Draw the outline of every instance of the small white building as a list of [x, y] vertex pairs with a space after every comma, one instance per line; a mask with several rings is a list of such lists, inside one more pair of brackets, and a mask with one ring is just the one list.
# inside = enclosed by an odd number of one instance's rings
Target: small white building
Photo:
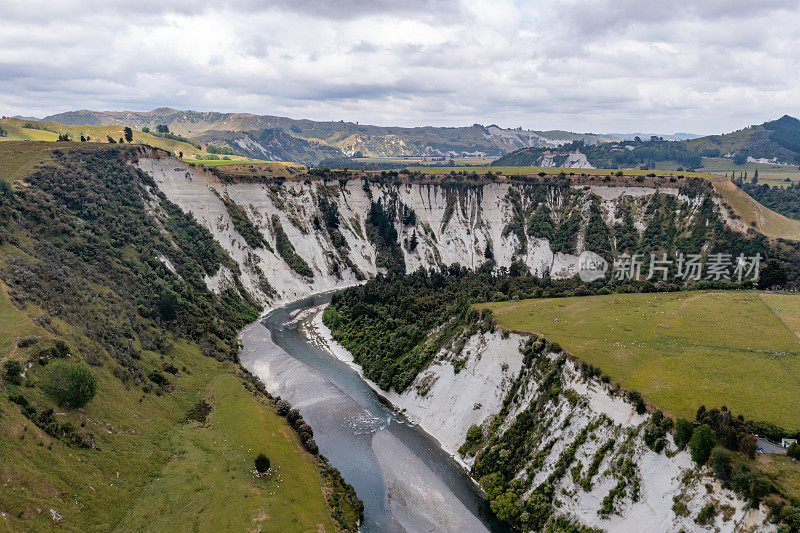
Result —
[[781, 446], [785, 448], [787, 448], [792, 444], [797, 442], [797, 439], [793, 439], [783, 438], [781, 442]]

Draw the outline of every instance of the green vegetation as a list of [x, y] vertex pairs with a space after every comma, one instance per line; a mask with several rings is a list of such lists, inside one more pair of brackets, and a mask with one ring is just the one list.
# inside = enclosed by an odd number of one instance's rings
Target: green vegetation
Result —
[[716, 439], [715, 433], [708, 424], [703, 424], [695, 430], [689, 442], [689, 446], [691, 453], [692, 460], [699, 465], [704, 465], [707, 461], [710, 455]]
[[788, 186], [784, 187], [775, 186], [771, 187], [767, 184], [758, 185], [757, 180], [750, 181], [734, 180], [734, 183], [739, 187], [747, 194], [752, 197], [762, 205], [792, 219], [796, 219], [800, 220], [800, 182], [796, 182]]
[[271, 222], [275, 236], [277, 252], [293, 270], [302, 276], [313, 278], [314, 273], [305, 260], [295, 252], [294, 247], [285, 232], [277, 215], [273, 215]]
[[211, 144], [206, 146], [206, 151], [210, 154], [226, 155], [241, 156], [237, 151], [227, 146], [222, 146]]
[[[428, 364], [439, 349], [458, 335], [469, 335], [479, 327], [479, 314], [470, 310], [469, 301], [478, 301], [502, 288], [515, 292], [521, 285], [534, 291], [535, 279], [530, 277], [499, 280], [486, 273], [477, 273], [453, 266], [438, 272], [421, 269], [407, 276], [386, 277], [381, 275], [361, 286], [353, 287], [335, 294], [323, 315], [323, 321], [332, 331], [333, 337], [347, 348], [362, 367], [366, 376], [385, 389], [405, 390]], [[431, 330], [436, 330], [436, 334], [429, 336]]]
[[[501, 325], [509, 330], [537, 332], [559, 343], [572, 354], [601, 369], [624, 387], [641, 391], [651, 402], [677, 415], [692, 419], [698, 406], [723, 404], [750, 419], [769, 421], [795, 431], [800, 415], [800, 405], [793, 399], [800, 376], [800, 342], [795, 334], [784, 325], [782, 310], [796, 310], [800, 304], [800, 297], [781, 294], [782, 309], [769, 307], [758, 292], [720, 292], [687, 292], [648, 294], [621, 294], [576, 298], [548, 299], [484, 304], [478, 307], [491, 309]], [[747, 335], [742, 334], [742, 323], [746, 324]]]
[[368, 238], [376, 247], [376, 266], [386, 269], [388, 273], [400, 275], [405, 274], [405, 260], [398, 239], [398, 233], [394, 226], [394, 222], [397, 216], [394, 206], [385, 206], [380, 201], [371, 203], [365, 226]]

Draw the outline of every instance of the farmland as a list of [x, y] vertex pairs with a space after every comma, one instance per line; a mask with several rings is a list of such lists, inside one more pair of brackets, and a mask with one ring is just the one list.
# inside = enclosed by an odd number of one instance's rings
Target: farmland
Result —
[[[518, 166], [473, 166], [431, 167], [422, 166], [418, 167], [408, 167], [407, 170], [411, 172], [415, 171], [442, 174], [453, 172], [462, 172], [482, 174], [489, 172], [505, 175], [535, 175], [541, 173], [550, 175], [562, 173], [579, 175], [584, 174], [591, 176], [607, 176], [616, 173], [618, 169], [595, 169], [552, 167]], [[689, 172], [673, 170], [654, 171], [650, 170], [627, 169], [622, 171], [624, 176], [645, 176], [654, 172], [657, 176], [674, 177], [683, 176], [687, 177], [691, 176], [707, 178], [715, 177], [710, 174], [699, 172]]]
[[676, 415], [692, 418], [700, 405], [713, 406], [725, 405], [736, 413], [751, 419], [768, 421], [797, 430], [800, 410], [796, 395], [800, 382], [800, 341], [794, 328], [799, 326], [800, 296], [726, 291], [722, 292], [695, 292], [628, 294], [555, 299], [540, 299], [483, 304], [479, 306], [491, 309], [500, 325], [509, 330], [539, 333], [561, 344], [569, 353], [598, 367], [614, 381], [626, 388], [638, 390], [652, 403]]

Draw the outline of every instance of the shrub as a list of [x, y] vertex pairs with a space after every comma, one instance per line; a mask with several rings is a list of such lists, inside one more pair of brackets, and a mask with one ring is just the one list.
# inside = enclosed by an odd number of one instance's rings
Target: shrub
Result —
[[715, 442], [716, 436], [712, 428], [708, 424], [703, 424], [695, 430], [689, 442], [692, 460], [699, 465], [704, 465], [708, 459]]
[[21, 384], [21, 376], [23, 368], [20, 362], [16, 360], [7, 360], [4, 365], [5, 369], [6, 380], [11, 383], [17, 385]]
[[637, 414], [644, 414], [646, 411], [646, 406], [642, 398], [639, 398], [636, 403], [636, 410]]
[[787, 454], [790, 458], [799, 459], [800, 459], [800, 445], [796, 442], [790, 445], [787, 450]]
[[707, 503], [701, 510], [696, 518], [695, 522], [699, 524], [706, 524], [713, 519], [716, 514], [716, 510], [713, 503]]
[[167, 387], [170, 383], [166, 376], [157, 370], [151, 370], [147, 375], [150, 380], [161, 387]]
[[267, 472], [270, 468], [271, 463], [269, 458], [265, 454], [261, 453], [255, 458], [254, 462], [256, 470], [259, 474], [263, 474]]
[[45, 389], [60, 405], [72, 408], [81, 408], [95, 396], [97, 389], [97, 380], [90, 368], [86, 363], [81, 362], [70, 365], [64, 362], [58, 361], [49, 365], [49, 371]]

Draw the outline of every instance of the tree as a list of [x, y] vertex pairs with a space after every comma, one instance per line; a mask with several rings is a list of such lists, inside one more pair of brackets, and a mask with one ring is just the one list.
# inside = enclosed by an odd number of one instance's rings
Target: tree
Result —
[[703, 424], [695, 430], [689, 442], [689, 446], [691, 453], [692, 460], [699, 465], [704, 465], [708, 460], [710, 454], [715, 442], [716, 436], [714, 431], [708, 424]]
[[734, 164], [738, 165], [742, 165], [746, 163], [747, 161], [747, 155], [743, 152], [738, 152], [733, 156], [733, 160]]
[[61, 405], [72, 408], [81, 408], [95, 396], [97, 389], [97, 379], [87, 364], [82, 362], [73, 364], [57, 361], [48, 365], [49, 373], [44, 389]]
[[183, 159], [183, 152], [181, 151], [179, 151], [179, 158], [182, 159]]
[[148, 133], [150, 132], [150, 128], [148, 127], [143, 127], [142, 130], [143, 133]]
[[58, 141], [59, 142], [66, 142], [71, 141], [69, 134], [65, 133], [61, 134], [59, 134]]
[[126, 126], [124, 129], [124, 138], [126, 142], [131, 143], [133, 139], [133, 132], [131, 128]]
[[107, 136], [107, 139], [108, 143], [112, 144], [116, 144], [116, 140], [110, 136]]
[[169, 129], [167, 125], [157, 125], [156, 130], [157, 132], [162, 133], [169, 133]]
[[261, 453], [255, 458], [254, 462], [256, 470], [259, 474], [264, 474], [269, 471], [271, 463], [269, 458], [265, 454]]
[[686, 447], [692, 437], [694, 430], [692, 423], [683, 418], [678, 418], [676, 424], [676, 429], [674, 439], [676, 445], [680, 448]]
[[519, 517], [522, 509], [516, 505], [517, 495], [512, 492], [506, 492], [490, 502], [490, 505], [492, 510], [500, 520], [511, 523], [515, 523]]
[[786, 271], [781, 263], [774, 259], [770, 259], [761, 269], [757, 283], [758, 289], [768, 289], [785, 285], [787, 283], [788, 277]]
[[755, 456], [757, 449], [757, 441], [756, 437], [752, 434], [748, 434], [741, 437], [739, 444], [739, 448], [741, 452], [747, 455], [751, 459], [755, 458]]
[[6, 380], [11, 383], [17, 385], [21, 384], [21, 375], [23, 370], [22, 365], [19, 361], [15, 360], [7, 360], [4, 365], [5, 369]]
[[124, 138], [120, 137], [119, 142], [120, 144], [124, 144]]
[[83, 135], [81, 135], [80, 138], [80, 142], [86, 142], [86, 137]]

